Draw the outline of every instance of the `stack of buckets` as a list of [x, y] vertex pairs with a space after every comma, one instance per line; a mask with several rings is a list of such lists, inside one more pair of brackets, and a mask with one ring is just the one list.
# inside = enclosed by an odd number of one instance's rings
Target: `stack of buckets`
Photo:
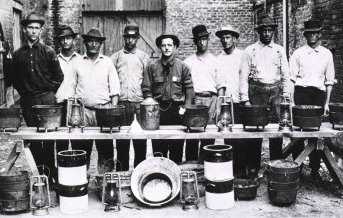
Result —
[[294, 161], [280, 160], [275, 160], [270, 162], [268, 171], [268, 192], [269, 198], [272, 204], [279, 206], [287, 206], [293, 204], [296, 200], [297, 192], [299, 185], [300, 168], [298, 164]]
[[234, 206], [234, 198], [233, 179], [234, 181], [233, 172], [233, 154], [232, 147], [228, 145], [207, 145], [203, 147], [204, 157], [204, 175], [206, 180], [205, 197], [205, 203], [207, 208], [215, 210], [223, 210], [231, 208]]
[[58, 190], [60, 198], [60, 209], [62, 213], [69, 214], [74, 214], [81, 213], [87, 211], [88, 207], [88, 182], [87, 178], [86, 155], [86, 151], [80, 150], [66, 150], [58, 152], [57, 161], [58, 159], [58, 177], [59, 185]]

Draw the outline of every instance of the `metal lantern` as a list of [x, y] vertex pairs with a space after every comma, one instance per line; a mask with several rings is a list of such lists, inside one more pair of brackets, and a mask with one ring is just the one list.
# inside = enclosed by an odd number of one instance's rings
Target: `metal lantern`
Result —
[[180, 200], [182, 205], [182, 209], [185, 210], [198, 209], [199, 198], [198, 185], [197, 180], [197, 176], [195, 171], [183, 171], [180, 176], [181, 183], [180, 196]]
[[105, 206], [104, 212], [108, 212], [110, 211], [115, 212], [120, 211], [120, 207], [122, 202], [121, 193], [121, 181], [120, 174], [115, 172], [108, 172], [104, 174], [103, 179], [103, 187], [102, 198], [102, 202]]
[[85, 125], [85, 112], [84, 114], [85, 109], [84, 105], [81, 99], [82, 98], [68, 98], [67, 103], [67, 109], [66, 124], [68, 127], [70, 132], [72, 127], [77, 127], [81, 128], [82, 133]]
[[279, 126], [279, 130], [282, 131], [288, 131], [292, 130], [293, 123], [292, 122], [292, 110], [290, 96], [284, 95], [282, 96], [282, 100], [280, 104], [280, 111]]
[[49, 214], [48, 209], [51, 205], [51, 201], [49, 187], [48, 177], [44, 175], [41, 175], [37, 176], [32, 176], [30, 182], [30, 205], [32, 212], [33, 215], [45, 215]]
[[[222, 132], [232, 131], [232, 127], [234, 124], [234, 120], [233, 101], [232, 96], [219, 96], [218, 99], [219, 102], [222, 97], [224, 100], [224, 101], [221, 105], [221, 110], [220, 114], [217, 118], [216, 124], [218, 128], [218, 131], [224, 131]], [[227, 100], [229, 100], [230, 103], [229, 104]]]

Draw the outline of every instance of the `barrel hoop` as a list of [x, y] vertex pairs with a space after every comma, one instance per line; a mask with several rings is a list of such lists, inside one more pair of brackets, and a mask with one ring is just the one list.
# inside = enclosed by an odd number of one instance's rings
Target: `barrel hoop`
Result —
[[60, 184], [58, 186], [58, 191], [59, 195], [63, 196], [64, 197], [78, 197], [83, 196], [88, 194], [88, 183], [85, 183], [87, 184], [72, 186], [68, 186]]
[[215, 181], [217, 182], [206, 180], [206, 186], [205, 188], [206, 192], [215, 193], [227, 193], [233, 191], [233, 179], [225, 181]]

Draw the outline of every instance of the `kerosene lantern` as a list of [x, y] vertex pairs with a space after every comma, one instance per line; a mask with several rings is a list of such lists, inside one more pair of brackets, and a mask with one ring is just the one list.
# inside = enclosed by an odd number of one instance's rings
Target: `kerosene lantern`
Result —
[[115, 212], [120, 211], [121, 201], [122, 203], [121, 194], [121, 181], [120, 174], [115, 172], [108, 172], [104, 174], [103, 179], [103, 187], [102, 198], [102, 202], [105, 206], [104, 212]]
[[[221, 104], [221, 111], [219, 116], [218, 116], [216, 124], [218, 128], [218, 131], [222, 132], [231, 131], [232, 131], [232, 126], [234, 125], [234, 121], [233, 102], [232, 96], [219, 96], [218, 99], [219, 102], [222, 98], [224, 100]], [[230, 103], [229, 104], [227, 100], [229, 100]]]
[[39, 175], [37, 176], [32, 176], [30, 182], [30, 205], [32, 212], [33, 215], [37, 215], [37, 216], [49, 214], [48, 209], [51, 205], [51, 201], [49, 187], [48, 177], [45, 175]]
[[72, 128], [77, 127], [81, 128], [82, 133], [85, 125], [85, 118], [84, 109], [85, 111], [84, 105], [81, 99], [82, 98], [68, 98], [67, 103], [67, 108], [66, 125], [68, 126], [69, 130], [70, 133], [71, 129]]
[[180, 196], [180, 200], [182, 205], [182, 209], [185, 210], [191, 210], [198, 209], [199, 198], [198, 185], [197, 180], [197, 176], [195, 171], [183, 171], [180, 176], [181, 183]]
[[291, 131], [292, 129], [292, 112], [291, 99], [289, 95], [282, 95], [282, 98], [280, 104], [280, 111], [279, 126], [279, 130], [282, 131]]

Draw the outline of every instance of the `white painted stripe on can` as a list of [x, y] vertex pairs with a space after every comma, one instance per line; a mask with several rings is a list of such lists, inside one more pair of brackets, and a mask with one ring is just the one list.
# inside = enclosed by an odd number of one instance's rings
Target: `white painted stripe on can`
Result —
[[84, 166], [74, 167], [58, 167], [58, 179], [60, 184], [70, 186], [80, 185], [85, 184], [88, 182], [87, 179], [87, 169], [86, 165], [82, 165]]
[[204, 174], [205, 178], [211, 181], [217, 181], [230, 180], [234, 178], [233, 173], [233, 161], [221, 162], [212, 162], [204, 161]]
[[60, 196], [60, 209], [62, 213], [69, 214], [76, 214], [86, 212], [88, 209], [88, 194], [83, 196], [77, 197], [68, 197]]
[[207, 208], [215, 210], [222, 210], [229, 209], [233, 207], [235, 203], [234, 198], [234, 191], [230, 191], [232, 192], [222, 193], [215, 193], [205, 192], [205, 204]]

